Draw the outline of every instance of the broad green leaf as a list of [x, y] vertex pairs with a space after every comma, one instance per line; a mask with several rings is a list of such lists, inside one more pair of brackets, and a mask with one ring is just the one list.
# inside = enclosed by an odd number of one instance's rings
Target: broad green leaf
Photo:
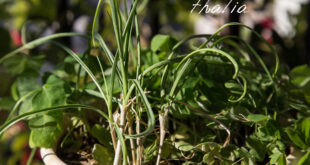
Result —
[[168, 159], [171, 154], [172, 156], [172, 154], [175, 149], [172, 143], [167, 140], [165, 141], [164, 142], [162, 149], [161, 157], [164, 159]]
[[237, 89], [242, 90], [241, 86], [240, 85], [240, 84], [233, 82], [226, 82], [225, 85], [226, 88], [233, 89]]
[[270, 164], [276, 164], [282, 155], [282, 153], [280, 152], [276, 152], [278, 153], [273, 153], [273, 154], [269, 156], [270, 160]]
[[187, 160], [186, 162], [182, 163], [182, 165], [196, 165], [198, 163], [190, 161]]
[[[56, 144], [58, 138], [62, 132], [61, 124], [62, 120], [62, 112], [47, 112], [30, 120], [29, 125], [31, 130], [30, 141], [31, 147], [51, 147]], [[46, 83], [36, 95], [32, 98], [32, 106], [33, 110], [43, 109], [55, 106], [62, 106], [66, 104], [66, 100], [65, 83], [59, 79], [54, 76], [50, 76]]]
[[186, 140], [190, 139], [190, 135], [188, 126], [184, 125], [182, 125], [178, 127], [173, 135], [175, 138], [175, 139], [180, 140]]
[[19, 77], [17, 80], [17, 88], [19, 96], [20, 97], [24, 96], [28, 93], [36, 89], [40, 88], [40, 84], [38, 82], [37, 78], [31, 77]]
[[152, 39], [151, 44], [151, 50], [154, 52], [158, 51], [162, 51], [167, 52], [172, 51], [173, 46], [178, 42], [173, 38], [167, 35], [164, 35], [160, 34], [158, 35], [157, 35]]
[[25, 114], [23, 113], [29, 112], [35, 109], [32, 108], [32, 100], [34, 96], [35, 95], [32, 95], [30, 96], [24, 100], [20, 106], [18, 113], [19, 115], [21, 114]]
[[159, 139], [160, 138], [156, 138], [156, 140], [150, 145], [145, 148], [144, 153], [146, 161], [150, 161], [156, 154], [159, 146], [158, 147]]
[[103, 165], [108, 165], [113, 164], [113, 160], [114, 156], [111, 151], [107, 148], [99, 144], [95, 144], [93, 149], [92, 154], [93, 158], [97, 161], [98, 164]]
[[111, 138], [110, 133], [109, 131], [105, 129], [101, 126], [99, 124], [95, 124], [92, 128], [91, 130], [91, 134], [103, 145], [106, 147], [111, 147], [111, 142], [112, 142]]
[[205, 143], [201, 143], [195, 146], [195, 149], [198, 149], [204, 152], [210, 152], [214, 150], [218, 151], [219, 152], [222, 147], [220, 147], [222, 146], [218, 144], [213, 142], [203, 142]]
[[306, 111], [310, 109], [309, 105], [304, 104], [302, 103], [298, 104], [294, 103], [290, 103], [290, 107], [294, 108], [294, 109], [302, 111]]
[[185, 152], [191, 151], [194, 147], [194, 146], [184, 141], [178, 141], [180, 142], [176, 142], [175, 145], [177, 149]]
[[42, 87], [40, 92], [37, 94], [35, 96], [32, 101], [33, 107], [33, 109], [40, 109], [49, 107], [54, 106], [59, 106], [64, 105], [66, 104], [66, 100], [65, 83], [61, 80], [57, 78], [54, 76], [50, 76], [46, 84]]
[[246, 143], [247, 145], [250, 149], [250, 154], [254, 156], [256, 160], [260, 161], [260, 162], [264, 160], [267, 150], [266, 149], [266, 145], [261, 142], [260, 139], [257, 138], [253, 136], [252, 136], [248, 138], [247, 137]]
[[221, 147], [219, 144], [211, 142], [207, 142], [205, 143], [199, 144], [194, 148], [200, 148], [201, 146], [201, 150], [205, 152], [206, 153], [203, 157], [203, 162], [207, 164], [211, 164], [210, 165], [215, 163], [215, 157], [220, 157], [220, 153]]
[[273, 132], [272, 136], [271, 134], [270, 136], [265, 129], [265, 127], [263, 126], [259, 126], [258, 128], [258, 132], [257, 130], [255, 136], [259, 139], [264, 142], [270, 142], [275, 139], [274, 134], [278, 132]]
[[309, 165], [310, 163], [310, 151], [309, 151], [298, 161], [298, 165]]
[[277, 165], [286, 165], [286, 157], [283, 153], [278, 160], [278, 161]]
[[[86, 109], [97, 112], [99, 114], [106, 119], [113, 123], [113, 121], [108, 117], [106, 113], [105, 113], [101, 110], [97, 108], [80, 104], [70, 104], [68, 105], [51, 107], [38, 110], [34, 110], [34, 111], [19, 115], [12, 119], [11, 119], [0, 126], [0, 136], [9, 128], [20, 121], [24, 120], [31, 116], [47, 112], [61, 112], [65, 110], [66, 109]], [[114, 128], [115, 127], [118, 132], [119, 130], [118, 125], [114, 124]]]
[[306, 118], [297, 123], [298, 130], [300, 130], [301, 134], [302, 132], [305, 137], [305, 143], [308, 145], [310, 145], [310, 140], [309, 136], [310, 132], [310, 119], [308, 118]]
[[186, 109], [186, 106], [181, 104], [175, 103], [174, 102], [171, 106], [171, 108], [169, 112], [170, 113], [176, 118], [180, 119], [184, 119], [189, 118], [192, 113], [191, 112], [187, 107]]
[[42, 63], [43, 65], [43, 60], [44, 56], [30, 56], [26, 55], [22, 54], [24, 55], [20, 55], [7, 59], [3, 64], [8, 70], [10, 72], [14, 75], [22, 74], [23, 73], [26, 75], [35, 76], [35, 77], [39, 75], [38, 72], [40, 70]]
[[287, 134], [292, 142], [293, 142], [299, 147], [303, 149], [306, 149], [307, 147], [307, 146], [304, 141], [300, 132], [297, 131], [290, 128], [287, 128], [286, 131]]
[[[41, 88], [40, 84], [38, 83], [36, 78], [32, 77], [19, 77], [16, 82], [17, 89], [19, 97], [20, 98], [21, 98], [27, 95], [28, 93], [40, 88]], [[24, 99], [19, 109], [18, 114], [22, 114], [33, 110], [32, 104], [32, 100], [35, 95], [32, 95]]]
[[285, 152], [286, 148], [285, 144], [281, 141], [277, 141], [276, 143], [277, 147], [280, 151]]
[[264, 121], [268, 119], [268, 116], [263, 115], [259, 114], [251, 114], [247, 116], [247, 119], [253, 122], [259, 122]]
[[209, 153], [208, 153], [204, 155], [203, 158], [203, 162], [209, 165], [214, 165], [215, 163], [215, 159], [213, 154]]
[[20, 60], [17, 60], [17, 58], [12, 58], [5, 61], [4, 65], [13, 75], [20, 74], [25, 71], [27, 60], [26, 58], [20, 58]]
[[301, 65], [303, 66], [298, 66], [293, 69], [290, 73], [289, 76], [290, 74], [292, 84], [293, 84], [298, 87], [304, 87], [306, 85], [310, 82], [310, 70], [309, 66], [305, 65]]
[[247, 116], [251, 113], [249, 111], [246, 107], [240, 106], [233, 106], [235, 107], [231, 107], [229, 111], [229, 114], [232, 119], [239, 121], [239, 118], [243, 116]]
[[241, 165], [254, 165], [252, 158], [252, 156], [248, 150], [246, 148], [242, 147], [240, 149], [239, 148], [237, 153], [240, 154], [240, 158], [242, 158], [245, 160], [241, 162]]
[[142, 53], [142, 57], [141, 58], [143, 59], [141, 59], [144, 63], [141, 67], [143, 68], [141, 69], [145, 69], [144, 70], [153, 65], [159, 62], [160, 62], [159, 56], [152, 52], [153, 51], [148, 50], [144, 50], [140, 53]]
[[273, 137], [275, 136], [279, 139], [281, 139], [281, 135], [283, 134], [283, 130], [282, 128], [276, 121], [272, 120], [268, 120], [261, 128], [262, 128], [261, 130], [266, 134]]
[[199, 81], [199, 78], [197, 77], [191, 77], [187, 79], [186, 80], [183, 86], [181, 87], [184, 88], [190, 88], [191, 89], [195, 87]]
[[54, 147], [54, 146], [57, 142], [58, 138], [62, 133], [62, 129], [59, 120], [59, 118], [49, 115], [44, 115], [30, 120], [29, 122], [29, 126], [31, 130], [29, 142], [29, 144], [31, 148], [40, 147], [49, 148]]
[[221, 149], [220, 152], [222, 158], [228, 160], [235, 160], [237, 156], [238, 155], [234, 153], [238, 150], [236, 149], [238, 149], [237, 146], [233, 145], [230, 145], [226, 146], [227, 147]]

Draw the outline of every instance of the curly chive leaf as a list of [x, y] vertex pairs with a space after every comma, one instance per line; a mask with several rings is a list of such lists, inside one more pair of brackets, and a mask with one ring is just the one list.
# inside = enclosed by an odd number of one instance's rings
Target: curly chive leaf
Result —
[[143, 132], [138, 134], [132, 135], [125, 135], [125, 137], [130, 139], [131, 138], [136, 138], [149, 135], [149, 134], [153, 132], [155, 125], [155, 117], [150, 104], [143, 90], [139, 84], [137, 80], [132, 80], [138, 91], [146, 108], [146, 110], [148, 118], [148, 125], [147, 129]]
[[21, 47], [3, 56], [0, 60], [0, 64], [4, 62], [4, 60], [5, 60], [11, 57], [24, 50], [28, 49], [32, 49], [51, 40], [58, 38], [68, 37], [77, 36], [84, 37], [88, 37], [87, 35], [78, 33], [57, 33], [59, 34], [55, 34], [40, 38], [33, 41], [29, 42]]

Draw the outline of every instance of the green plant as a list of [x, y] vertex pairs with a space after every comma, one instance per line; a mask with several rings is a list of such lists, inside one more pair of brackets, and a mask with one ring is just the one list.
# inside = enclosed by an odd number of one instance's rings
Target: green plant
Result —
[[[159, 164], [163, 162], [190, 164], [251, 164], [258, 162], [273, 164], [286, 164], [287, 148], [292, 145], [306, 152], [299, 164], [306, 164], [309, 160], [309, 95], [309, 69], [306, 65], [295, 69], [290, 73], [291, 82], [283, 70], [279, 73], [280, 68], [278, 55], [272, 46], [255, 31], [240, 23], [229, 23], [223, 26], [214, 35], [194, 35], [179, 41], [168, 35], [158, 35], [153, 38], [150, 48], [141, 48], [138, 10], [139, 0], [133, 0], [130, 11], [125, 4], [124, 11], [119, 9], [119, 1], [112, 0], [105, 4], [99, 0], [93, 23], [91, 35], [84, 35], [73, 33], [60, 33], [42, 38], [26, 43], [21, 47], [1, 58], [0, 63], [18, 77], [12, 87], [12, 96], [16, 101], [6, 121], [0, 128], [0, 136], [11, 126], [21, 120], [27, 120], [31, 131], [29, 143], [32, 148], [42, 147], [49, 148], [57, 146], [62, 149], [68, 147], [81, 146], [80, 141], [76, 142], [70, 137], [75, 131], [82, 137], [91, 137], [97, 140], [92, 147], [93, 158], [100, 164], [129, 164]], [[69, 55], [54, 71], [42, 77], [43, 86], [36, 81], [38, 75], [37, 71], [42, 63], [42, 56], [25, 56], [25, 50], [33, 49], [44, 43], [48, 43]], [[101, 35], [97, 33], [99, 14], [103, 5], [109, 5], [117, 47], [113, 53]], [[268, 51], [258, 53], [255, 48], [238, 36], [218, 36], [222, 30], [231, 26], [238, 26], [250, 30]], [[84, 54], [77, 54], [64, 45], [54, 40], [58, 38], [73, 36], [85, 37], [89, 39], [89, 47]], [[274, 63], [268, 68], [261, 57], [262, 53], [274, 58]], [[193, 41], [203, 37], [205, 42], [197, 47]], [[294, 118], [285, 112], [295, 113], [299, 114]], [[191, 43], [190, 48], [185, 45]], [[82, 131], [76, 129], [81, 127]]]

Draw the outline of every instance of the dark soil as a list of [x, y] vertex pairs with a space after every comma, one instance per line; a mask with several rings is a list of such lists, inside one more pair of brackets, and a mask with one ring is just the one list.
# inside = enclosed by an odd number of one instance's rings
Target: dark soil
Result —
[[[73, 131], [71, 135], [67, 138], [62, 147], [61, 147], [60, 143], [57, 149], [57, 154], [59, 158], [69, 165], [97, 165], [98, 163], [93, 159], [92, 154], [93, 147], [95, 143], [98, 143], [97, 140], [92, 137], [88, 134], [81, 135], [81, 131], [82, 132], [80, 128], [78, 128]], [[60, 142], [61, 143], [64, 139], [63, 137]]]

